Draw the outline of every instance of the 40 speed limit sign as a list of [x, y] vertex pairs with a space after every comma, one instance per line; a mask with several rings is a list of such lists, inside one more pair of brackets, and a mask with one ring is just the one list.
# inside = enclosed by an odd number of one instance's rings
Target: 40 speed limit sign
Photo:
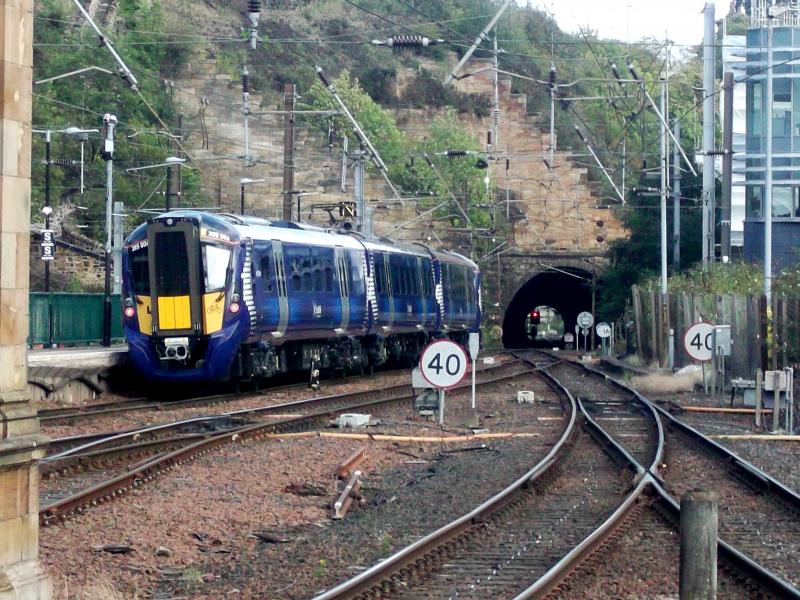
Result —
[[468, 362], [467, 355], [463, 347], [449, 340], [438, 340], [431, 343], [424, 349], [420, 359], [420, 369], [423, 376], [433, 387], [442, 390], [450, 389], [460, 383], [466, 374]]
[[713, 354], [712, 350], [714, 326], [709, 323], [701, 322], [694, 325], [688, 329], [684, 337], [684, 346], [687, 353], [691, 358], [697, 361], [703, 362], [711, 360]]

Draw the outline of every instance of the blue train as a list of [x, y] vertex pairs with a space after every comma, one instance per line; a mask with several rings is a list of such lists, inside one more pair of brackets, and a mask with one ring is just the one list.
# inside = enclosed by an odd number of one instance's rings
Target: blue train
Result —
[[262, 379], [291, 371], [331, 368], [358, 371], [392, 361], [414, 360], [431, 337], [447, 337], [463, 344], [480, 327], [480, 273], [475, 263], [458, 254], [348, 233], [334, 233], [308, 225], [181, 209], [163, 214], [139, 226], [125, 241], [123, 253], [123, 325], [133, 366], [150, 381], [170, 383]]

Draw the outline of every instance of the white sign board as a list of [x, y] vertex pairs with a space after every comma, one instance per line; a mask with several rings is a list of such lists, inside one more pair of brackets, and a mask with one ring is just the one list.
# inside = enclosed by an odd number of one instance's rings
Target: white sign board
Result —
[[564, 339], [565, 343], [571, 343], [574, 341], [574, 337], [573, 334], [569, 333], [565, 333], [567, 334], [564, 334]]
[[713, 353], [713, 340], [714, 326], [709, 323], [701, 322], [694, 325], [688, 329], [684, 337], [684, 346], [687, 353], [691, 358], [697, 361], [703, 362], [711, 360]]
[[598, 336], [603, 339], [609, 338], [611, 335], [611, 327], [608, 323], [602, 322], [597, 325], [595, 329]]
[[479, 352], [480, 346], [480, 333], [473, 332], [469, 334], [468, 342], [470, 358], [474, 361], [476, 360]]
[[423, 377], [434, 387], [441, 390], [452, 388], [462, 381], [467, 371], [467, 356], [463, 347], [449, 340], [436, 340], [424, 349], [420, 359], [420, 367]]
[[594, 318], [592, 314], [588, 312], [584, 311], [579, 314], [577, 318], [578, 325], [582, 328], [587, 328], [591, 327], [594, 323]]

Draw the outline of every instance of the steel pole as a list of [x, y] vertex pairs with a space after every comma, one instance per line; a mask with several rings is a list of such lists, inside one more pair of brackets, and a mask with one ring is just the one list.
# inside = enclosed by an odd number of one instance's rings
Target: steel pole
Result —
[[[45, 208], [49, 209], [51, 205], [51, 131], [48, 130], [45, 134]], [[45, 291], [48, 295], [48, 348], [53, 346], [54, 329], [53, 316], [52, 296], [50, 293], [50, 260], [46, 260], [44, 266], [44, 285]], [[50, 210], [45, 210], [45, 230], [50, 230]]]
[[767, 83], [766, 95], [767, 97], [766, 140], [764, 205], [763, 210], [764, 226], [764, 294], [766, 298], [767, 310], [771, 311], [772, 263], [772, 177], [773, 121], [772, 117], [773, 107], [773, 28], [772, 17], [768, 16]]
[[[680, 240], [681, 218], [681, 174], [678, 150], [677, 145], [673, 147], [673, 272], [677, 274], [680, 270]], [[674, 132], [676, 138], [680, 139], [681, 130], [680, 120], [676, 119], [674, 125]]]
[[733, 73], [724, 73], [723, 85], [724, 95], [723, 133], [723, 153], [722, 197], [720, 218], [721, 224], [721, 262], [726, 263], [730, 261], [731, 251], [731, 217], [732, 183], [733, 137], [733, 108], [734, 80]]
[[104, 120], [106, 127], [106, 135], [104, 156], [106, 157], [106, 240], [104, 261], [105, 265], [104, 294], [103, 329], [102, 345], [106, 347], [111, 346], [111, 262], [113, 246], [113, 167], [114, 131], [117, 121], [115, 116], [106, 113]]
[[[667, 129], [666, 123], [662, 120], [661, 124], [660, 147], [661, 168], [660, 171], [661, 182], [660, 197], [660, 229], [661, 251], [661, 289], [662, 301], [666, 298], [668, 286], [667, 281], [667, 268], [668, 256], [667, 249], [668, 245], [667, 238], [667, 147], [666, 143], [667, 135], [666, 129]], [[661, 84], [661, 112], [665, 115], [666, 95], [666, 82], [662, 77]]]
[[172, 170], [171, 166], [167, 166], [166, 188], [165, 197], [165, 212], [169, 212], [171, 209], [172, 183]]
[[704, 31], [704, 40], [703, 63], [704, 67], [703, 82], [704, 91], [703, 108], [703, 198], [702, 225], [703, 229], [702, 242], [702, 261], [704, 270], [708, 270], [714, 255], [714, 200], [715, 188], [714, 159], [714, 125], [715, 97], [714, 93], [715, 45], [715, 5], [709, 2], [705, 4], [704, 13], [705, 24]]

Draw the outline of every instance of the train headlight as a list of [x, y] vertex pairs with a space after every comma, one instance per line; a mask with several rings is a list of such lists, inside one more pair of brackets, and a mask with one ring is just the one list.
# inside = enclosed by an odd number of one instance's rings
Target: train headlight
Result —
[[240, 309], [240, 304], [237, 302], [232, 302], [229, 306], [229, 311], [234, 314], [238, 313]]

